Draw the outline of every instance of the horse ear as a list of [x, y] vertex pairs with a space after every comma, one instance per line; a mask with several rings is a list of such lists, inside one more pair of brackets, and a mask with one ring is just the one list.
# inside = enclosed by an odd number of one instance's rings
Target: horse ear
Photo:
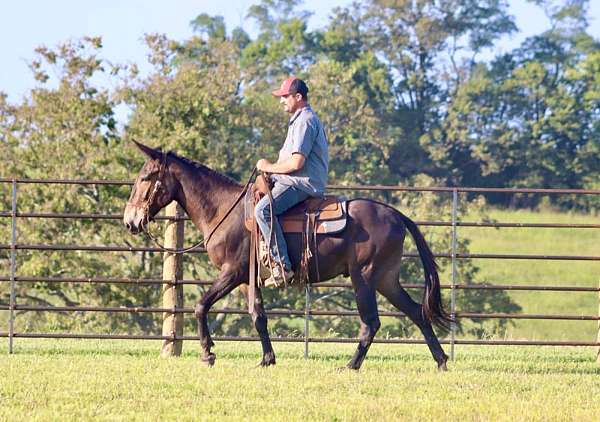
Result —
[[162, 155], [161, 151], [158, 150], [145, 145], [132, 139], [132, 140], [138, 148], [143, 153], [147, 156], [152, 159], [160, 159]]

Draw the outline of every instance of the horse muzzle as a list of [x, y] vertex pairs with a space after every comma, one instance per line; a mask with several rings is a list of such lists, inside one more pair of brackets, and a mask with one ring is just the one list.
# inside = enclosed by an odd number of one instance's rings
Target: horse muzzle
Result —
[[147, 223], [148, 219], [144, 210], [138, 207], [128, 204], [125, 209], [123, 218], [123, 222], [126, 228], [133, 234], [138, 234], [144, 230]]

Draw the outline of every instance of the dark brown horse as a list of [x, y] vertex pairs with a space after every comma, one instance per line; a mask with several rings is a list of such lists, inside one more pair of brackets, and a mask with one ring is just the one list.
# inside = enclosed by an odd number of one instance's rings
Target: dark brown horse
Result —
[[[433, 255], [415, 223], [392, 207], [369, 199], [352, 199], [347, 203], [348, 225], [342, 232], [334, 235], [319, 235], [318, 244], [319, 282], [341, 275], [351, 277], [361, 322], [358, 347], [347, 368], [359, 369], [380, 326], [376, 298], [377, 291], [409, 317], [420, 329], [439, 368], [445, 371], [447, 358], [430, 324], [446, 328], [451, 320], [442, 307], [439, 279]], [[245, 228], [243, 203], [238, 203], [222, 224], [218, 225], [244, 188], [235, 181], [200, 164], [171, 153], [165, 153], [135, 142], [141, 151], [148, 157], [136, 180], [124, 213], [124, 224], [134, 234], [141, 232], [149, 220], [174, 199], [181, 205], [205, 238], [217, 227], [206, 246], [209, 259], [221, 272], [195, 307], [199, 337], [202, 349], [201, 361], [213, 365], [216, 356], [210, 351], [213, 346], [207, 323], [207, 315], [213, 304], [239, 286], [246, 292], [249, 278], [249, 233]], [[424, 268], [425, 286], [422, 306], [413, 301], [398, 281], [405, 235], [407, 230], [413, 235]], [[267, 329], [267, 320], [259, 288], [251, 316], [262, 343], [263, 355], [261, 366], [275, 365], [275, 357]], [[300, 235], [286, 235], [292, 265], [296, 269], [300, 259]], [[309, 281], [317, 278], [315, 269], [309, 273]]]

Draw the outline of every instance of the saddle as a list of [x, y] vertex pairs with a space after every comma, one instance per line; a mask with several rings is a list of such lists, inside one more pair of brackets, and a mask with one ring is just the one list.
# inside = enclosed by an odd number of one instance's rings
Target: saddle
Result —
[[[278, 217], [284, 233], [302, 233], [302, 256], [300, 260], [300, 268], [296, 270], [295, 280], [301, 283], [308, 282], [308, 271], [313, 257], [318, 281], [320, 277], [318, 270], [317, 234], [331, 234], [341, 232], [347, 225], [347, 206], [346, 199], [331, 195], [321, 198], [313, 197], [299, 203]], [[252, 313], [255, 297], [255, 287], [261, 283], [260, 258], [259, 246], [260, 232], [257, 225], [254, 212], [256, 204], [270, 189], [270, 183], [262, 175], [258, 175], [257, 182], [248, 189], [245, 200], [245, 227], [251, 232], [250, 259], [249, 306], [249, 312]]]

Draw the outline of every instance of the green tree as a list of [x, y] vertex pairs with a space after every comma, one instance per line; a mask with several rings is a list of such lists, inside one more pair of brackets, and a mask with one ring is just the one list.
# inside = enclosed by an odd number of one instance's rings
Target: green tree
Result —
[[[40, 179], [122, 179], [129, 174], [128, 161], [117, 129], [113, 110], [115, 103], [106, 89], [99, 89], [92, 82], [93, 78], [108, 75], [113, 70], [101, 57], [101, 39], [86, 37], [79, 41], [67, 42], [53, 48], [39, 47], [30, 66], [39, 85], [20, 104], [12, 105], [3, 100], [0, 104], [0, 144], [9, 151], [0, 157], [0, 168], [10, 171], [6, 176]], [[129, 255], [76, 252], [32, 252], [18, 252], [18, 273], [22, 276], [56, 277], [139, 276], [150, 273], [160, 260], [140, 254], [133, 258]], [[125, 203], [127, 192], [117, 187], [92, 185], [54, 185], [20, 184], [18, 194], [19, 211], [86, 213], [119, 213]], [[159, 291], [139, 288], [98, 284], [70, 284], [37, 282], [32, 284], [18, 283], [17, 300], [23, 303], [51, 305], [153, 305], [158, 297]], [[90, 220], [44, 219], [19, 220], [18, 228], [19, 243], [70, 244], [110, 244], [125, 233], [119, 223], [98, 223]], [[17, 318], [18, 323], [34, 329], [42, 325], [77, 329], [85, 326], [88, 331], [101, 327], [115, 329], [119, 323], [130, 322], [144, 329], [154, 325], [152, 315], [115, 315], [88, 313], [75, 319], [63, 314], [30, 314]], [[10, 196], [2, 196], [3, 209], [10, 209]], [[4, 233], [8, 233], [8, 222], [2, 221]], [[8, 293], [4, 290], [3, 301]]]
[[[456, 170], [457, 183], [515, 187], [522, 186], [579, 188], [587, 185], [596, 166], [590, 157], [597, 148], [597, 118], [598, 102], [594, 92], [598, 90], [594, 75], [598, 46], [581, 27], [585, 22], [580, 9], [568, 5], [551, 15], [552, 28], [543, 34], [527, 39], [522, 47], [512, 53], [496, 59], [488, 66], [481, 64], [466, 84], [462, 85], [453, 100], [443, 130], [444, 143], [430, 143], [430, 152], [443, 168]], [[529, 198], [528, 206], [540, 199]], [[513, 196], [512, 201], [524, 201], [518, 196]]]

